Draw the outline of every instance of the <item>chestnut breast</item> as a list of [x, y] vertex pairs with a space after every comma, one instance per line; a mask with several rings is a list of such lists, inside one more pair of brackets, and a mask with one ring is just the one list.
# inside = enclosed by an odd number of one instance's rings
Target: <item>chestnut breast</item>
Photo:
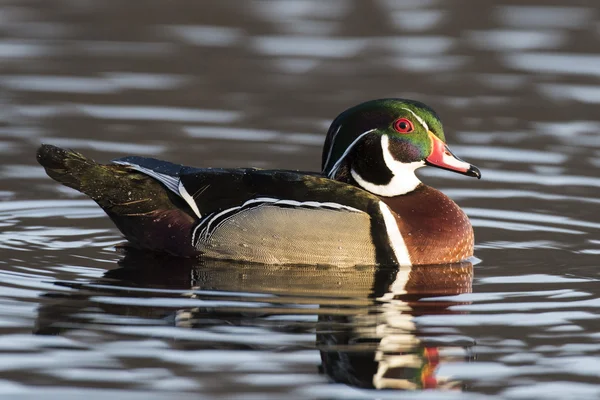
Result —
[[401, 196], [380, 198], [395, 212], [395, 217], [408, 250], [413, 265], [448, 263], [461, 261], [473, 255], [474, 240], [473, 229], [468, 218], [458, 205], [441, 192], [422, 183], [413, 191]]

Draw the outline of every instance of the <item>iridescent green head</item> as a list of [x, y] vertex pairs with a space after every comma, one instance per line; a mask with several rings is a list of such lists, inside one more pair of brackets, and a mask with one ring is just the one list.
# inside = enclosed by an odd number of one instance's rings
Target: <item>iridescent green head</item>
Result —
[[442, 123], [434, 110], [420, 102], [402, 99], [381, 99], [366, 102], [353, 107], [340, 114], [333, 122], [327, 134], [322, 157], [322, 173], [330, 178], [350, 182], [381, 196], [394, 196], [411, 192], [420, 182], [413, 172], [426, 164], [480, 178], [480, 174], [477, 168], [455, 157], [446, 146]]

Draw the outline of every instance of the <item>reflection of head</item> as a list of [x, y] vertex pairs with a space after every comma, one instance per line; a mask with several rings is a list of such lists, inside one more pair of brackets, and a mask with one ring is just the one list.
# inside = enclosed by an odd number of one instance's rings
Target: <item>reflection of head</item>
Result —
[[[471, 292], [472, 274], [472, 264], [467, 262], [448, 265], [428, 266], [415, 266], [407, 270], [401, 269], [376, 292], [377, 301], [373, 307], [352, 315], [320, 316], [319, 321], [327, 333], [317, 334], [317, 341], [321, 354], [324, 372], [337, 382], [368, 388], [415, 390], [428, 388], [461, 389], [461, 382], [439, 377], [436, 372], [441, 364], [468, 358], [468, 347], [436, 345], [429, 331], [427, 340], [420, 335], [415, 316], [454, 313], [449, 307], [460, 303], [449, 300], [436, 301], [424, 299], [442, 295], [446, 296]], [[330, 326], [341, 327], [332, 333]]]

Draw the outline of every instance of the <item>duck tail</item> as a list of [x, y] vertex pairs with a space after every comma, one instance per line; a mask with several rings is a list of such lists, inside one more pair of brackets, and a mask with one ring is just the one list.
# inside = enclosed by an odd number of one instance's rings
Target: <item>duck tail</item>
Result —
[[[147, 212], [157, 208], [163, 208], [172, 205], [167, 196], [167, 191], [160, 183], [146, 175], [133, 171], [125, 166], [114, 164], [100, 164], [75, 151], [46, 144], [42, 144], [37, 152], [37, 160], [45, 169], [48, 176], [60, 183], [83, 193], [93, 199], [107, 212], [111, 211], [119, 214]], [[145, 206], [132, 207], [136, 204]]]
[[91, 196], [93, 193], [87, 193], [84, 181], [96, 172], [101, 166], [94, 161], [85, 157], [81, 154], [72, 150], [63, 149], [58, 147], [46, 144], [42, 144], [37, 151], [37, 161], [45, 168], [46, 172], [51, 178], [64, 185]]
[[100, 164], [75, 151], [61, 148], [43, 143], [37, 151], [37, 160], [45, 169], [48, 176], [62, 184], [85, 194], [94, 200], [104, 210], [130, 242], [142, 248], [165, 251], [172, 254], [181, 255], [185, 252], [178, 248], [176, 238], [181, 241], [187, 241], [194, 219], [191, 211], [183, 201], [172, 193], [156, 180], [144, 174], [135, 171], [125, 166], [116, 164]]

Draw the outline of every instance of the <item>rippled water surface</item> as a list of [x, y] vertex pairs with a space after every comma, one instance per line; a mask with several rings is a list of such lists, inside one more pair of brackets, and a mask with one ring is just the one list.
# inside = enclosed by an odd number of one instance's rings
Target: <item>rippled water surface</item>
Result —
[[[366, 1], [358, 0], [146, 1], [2, 0], [0, 6], [0, 396], [8, 398], [237, 398], [600, 399], [600, 217], [600, 118], [600, 6], [594, 1]], [[482, 169], [483, 180], [477, 181], [443, 171], [422, 171], [423, 180], [447, 193], [467, 212], [476, 230], [476, 258], [473, 263], [394, 270], [368, 268], [264, 267], [158, 258], [130, 250], [114, 250], [123, 241], [113, 224], [91, 200], [50, 180], [35, 162], [34, 151], [41, 141], [72, 148], [103, 162], [127, 154], [147, 155], [198, 166], [243, 166], [319, 170], [321, 145], [329, 122], [342, 110], [364, 100], [382, 97], [410, 97], [427, 103], [441, 114], [452, 150]]]

